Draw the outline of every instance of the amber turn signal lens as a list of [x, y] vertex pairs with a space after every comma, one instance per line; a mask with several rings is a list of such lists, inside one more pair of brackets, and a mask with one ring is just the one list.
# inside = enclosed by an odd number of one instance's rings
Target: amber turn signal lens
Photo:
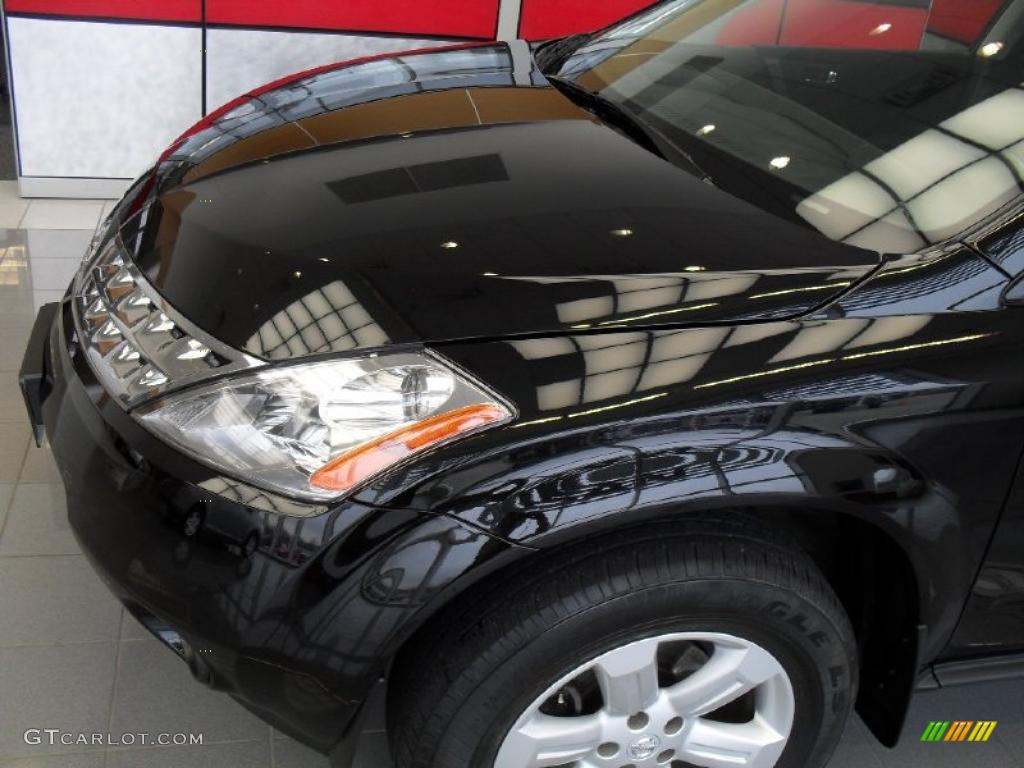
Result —
[[309, 481], [312, 486], [326, 490], [340, 492], [349, 490], [365, 479], [414, 453], [487, 425], [504, 421], [510, 416], [508, 410], [498, 404], [487, 403], [464, 406], [426, 419], [407, 426], [350, 450], [330, 461], [311, 475]]

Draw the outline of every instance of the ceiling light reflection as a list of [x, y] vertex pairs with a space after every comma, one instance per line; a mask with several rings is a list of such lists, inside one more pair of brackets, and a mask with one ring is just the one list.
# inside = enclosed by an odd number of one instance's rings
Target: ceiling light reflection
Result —
[[446, 241], [442, 242], [440, 247], [444, 249], [454, 249], [459, 247], [459, 243], [455, 241]]
[[969, 335], [907, 345], [892, 347], [845, 355], [839, 358], [827, 358], [776, 368], [771, 370], [754, 372], [716, 381], [695, 385], [693, 389], [699, 389], [713, 387], [807, 368], [844, 361], [850, 361], [888, 354], [905, 352], [978, 340], [998, 335], [998, 332], [989, 332]]
[[929, 342], [925, 342], [852, 354], [843, 356], [841, 360], [853, 360], [887, 354], [910, 351], [919, 349], [977, 340], [997, 335], [997, 331], [988, 333], [975, 334]]
[[633, 230], [629, 228], [621, 228], [619, 229], [614, 229], [610, 231], [611, 234], [618, 237], [628, 237], [634, 234]]
[[892, 29], [892, 23], [885, 22], [880, 24], [872, 30], [870, 31], [869, 35], [874, 36], [878, 36], [886, 33]]
[[1001, 52], [1004, 47], [1004, 42], [990, 42], [981, 47], [980, 51], [980, 55], [984, 57], [991, 57], [996, 55]]
[[702, 127], [696, 131], [696, 136], [705, 136], [715, 131], [717, 127], [715, 124], [709, 124]]
[[852, 283], [850, 280], [836, 283], [828, 283], [820, 285], [780, 290], [765, 293], [753, 294], [748, 298], [753, 299], [772, 297], [797, 293], [841, 288], [850, 286]]
[[567, 414], [568, 418], [573, 418], [590, 415], [649, 401], [666, 396], [669, 392], [661, 392], [655, 394], [610, 405]]
[[512, 425], [511, 428], [519, 428], [558, 421], [565, 417], [561, 415], [521, 422]]
[[833, 358], [830, 358], [786, 366], [766, 371], [760, 371], [702, 384], [694, 386], [694, 389], [708, 388], [741, 381], [793, 371], [835, 362]]
[[611, 320], [599, 322], [599, 326], [605, 326], [622, 324], [676, 313], [706, 309], [718, 306], [719, 302], [707, 302], [701, 304], [656, 311], [629, 317], [616, 318]]
[[791, 160], [790, 156], [779, 156], [772, 159], [769, 164], [774, 169], [778, 170], [785, 169], [790, 164]]

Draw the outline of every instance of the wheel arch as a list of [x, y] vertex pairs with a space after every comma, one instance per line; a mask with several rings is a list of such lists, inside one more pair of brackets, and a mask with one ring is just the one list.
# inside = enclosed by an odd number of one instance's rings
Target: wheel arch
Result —
[[870, 519], [847, 512], [793, 505], [785, 507], [770, 506], [746, 509], [791, 534], [802, 549], [811, 556], [839, 598], [853, 626], [860, 650], [860, 684], [856, 710], [874, 735], [886, 746], [894, 746], [899, 738], [919, 671], [923, 626], [922, 591], [918, 571], [910, 554], [894, 534]]
[[[860, 651], [861, 673], [856, 710], [881, 743], [891, 747], [898, 740], [918, 674], [921, 625], [921, 609], [919, 580], [910, 555], [890, 531], [855, 514], [797, 504], [767, 505], [738, 504], [726, 509], [708, 509], [707, 513], [752, 518], [789, 539], [810, 555], [838, 596], [853, 625]], [[511, 570], [539, 557], [558, 557], [560, 550], [584, 538], [596, 540], [614, 537], [625, 528], [680, 519], [679, 515], [667, 509], [641, 519], [625, 515], [598, 531], [561, 531], [552, 540], [532, 542], [536, 549], [515, 547], [479, 574], [470, 574], [443, 591], [443, 599], [425, 607], [415, 627], [410, 627], [391, 658], [391, 667], [400, 666], [403, 656], [418, 646], [418, 638], [432, 630], [434, 623], [450, 620], [449, 609], [455, 601], [478, 589], [486, 589], [493, 581], [507, 578]], [[395, 675], [387, 675], [388, 698], [394, 693]], [[688, 519], [702, 515], [700, 510], [688, 510], [684, 516]]]

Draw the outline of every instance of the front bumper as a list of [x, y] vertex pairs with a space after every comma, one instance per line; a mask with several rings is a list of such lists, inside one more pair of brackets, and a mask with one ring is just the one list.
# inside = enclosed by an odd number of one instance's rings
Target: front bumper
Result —
[[347, 753], [362, 727], [366, 701], [385, 675], [391, 658], [438, 596], [451, 582], [506, 550], [507, 546], [446, 516], [396, 510], [380, 510], [350, 500], [313, 517], [293, 517], [268, 510], [267, 494], [258, 493], [259, 504], [233, 486], [231, 494], [210, 492], [212, 473], [149, 435], [99, 387], [77, 346], [67, 303], [43, 308], [26, 355], [21, 380], [34, 426], [44, 425], [65, 487], [70, 525], [95, 569], [125, 606], [187, 663], [199, 681], [228, 692], [280, 730], [324, 752]]

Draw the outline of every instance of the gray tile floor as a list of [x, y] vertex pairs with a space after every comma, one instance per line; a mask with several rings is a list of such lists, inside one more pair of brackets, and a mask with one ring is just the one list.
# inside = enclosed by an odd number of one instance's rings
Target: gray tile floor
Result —
[[[268, 766], [303, 768], [327, 765], [322, 757], [274, 731], [223, 694], [212, 692], [192, 680], [185, 667], [130, 618], [91, 572], [66, 524], [62, 487], [48, 451], [32, 446], [15, 376], [37, 306], [60, 296], [107, 204], [91, 201], [22, 201], [12, 184], [0, 181], [0, 768], [120, 768], [214, 766], [221, 768]], [[914, 702], [904, 742], [895, 750], [885, 750], [872, 739], [859, 719], [852, 720], [830, 768], [951, 767], [971, 764], [984, 768], [1024, 768], [1024, 683], [1006, 682], [920, 694]], [[26, 728], [58, 728], [66, 732], [203, 732], [204, 746], [125, 749], [31, 746], [21, 738]], [[917, 740], [930, 720], [998, 720], [992, 740], [984, 744], [922, 744]], [[358, 768], [390, 768], [381, 736], [377, 734], [360, 753]]]

